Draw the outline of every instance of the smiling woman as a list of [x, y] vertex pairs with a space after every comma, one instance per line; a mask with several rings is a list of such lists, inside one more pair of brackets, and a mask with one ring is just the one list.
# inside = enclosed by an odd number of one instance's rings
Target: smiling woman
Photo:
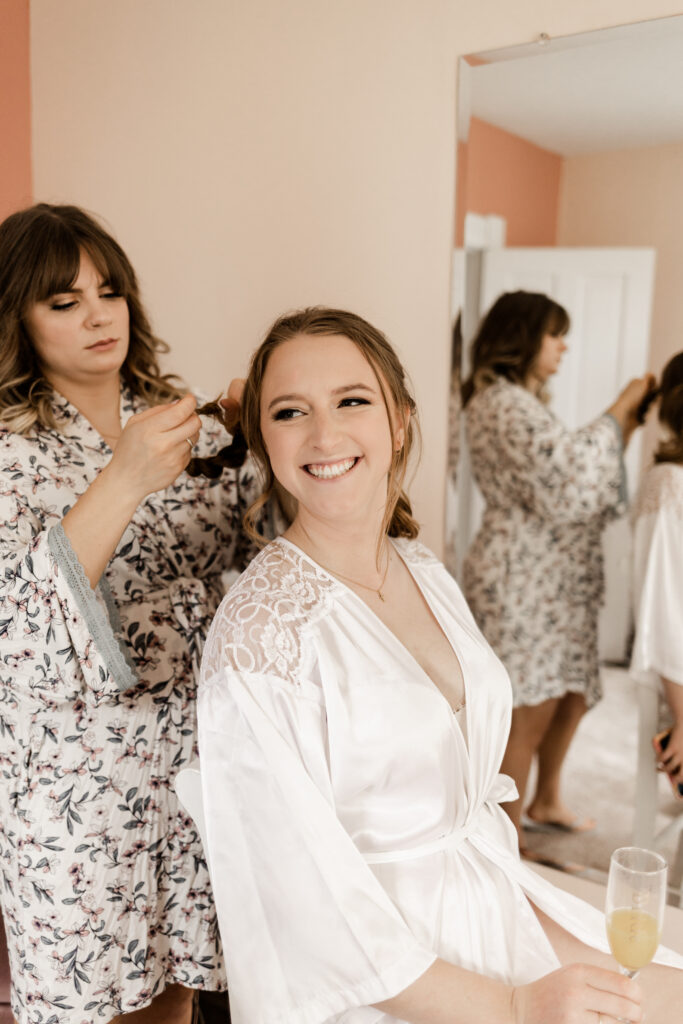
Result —
[[[274, 325], [253, 359], [243, 397], [241, 423], [251, 451], [265, 475], [264, 493], [247, 514], [246, 523], [257, 542], [262, 542], [251, 526], [253, 517], [274, 492], [287, 495], [283, 503], [290, 506], [297, 499], [278, 481], [270, 460], [266, 441], [271, 419], [278, 424], [277, 413], [286, 420], [306, 414], [306, 409], [291, 408], [292, 388], [284, 392], [276, 373], [284, 360], [286, 366], [296, 365], [294, 398], [302, 398], [300, 382], [309, 387], [309, 401], [314, 397], [320, 406], [309, 411], [308, 420], [313, 419], [314, 429], [335, 429], [335, 423], [355, 415], [364, 407], [376, 418], [378, 407], [383, 410], [387, 444], [391, 450], [390, 430], [395, 431], [393, 455], [388, 459], [387, 495], [382, 498], [383, 509], [382, 530], [392, 536], [416, 537], [418, 530], [403, 489], [411, 452], [419, 437], [415, 403], [408, 388], [404, 371], [393, 350], [381, 333], [361, 319], [344, 311], [313, 307], [281, 318]], [[328, 441], [324, 436], [308, 440], [316, 448], [315, 463], [301, 462], [300, 469], [320, 466], [319, 477], [332, 472], [336, 456], [355, 456], [355, 452], [337, 450], [334, 436]], [[341, 351], [347, 376], [341, 381], [337, 373], [331, 385], [330, 356]], [[304, 350], [314, 361], [326, 386], [318, 390], [314, 376], [304, 372], [305, 360], [301, 358]], [[271, 360], [285, 342], [298, 344], [301, 350], [295, 358]], [[260, 396], [267, 367], [270, 371], [268, 403], [264, 404]], [[322, 458], [320, 451], [328, 451], [328, 458]], [[356, 408], [356, 413], [342, 411]]]
[[[382, 334], [357, 315], [314, 307], [279, 319], [253, 357], [244, 393], [242, 422], [246, 439], [263, 469], [268, 490], [280, 487], [294, 503], [293, 521], [283, 536], [266, 545], [227, 594], [214, 619], [202, 662], [199, 702], [200, 750], [212, 873], [235, 1024], [260, 1021], [355, 1024], [365, 1021], [465, 1024], [481, 1019], [504, 1024], [567, 1024], [640, 1018], [640, 989], [610, 969], [602, 915], [566, 898], [520, 861], [513, 827], [500, 805], [516, 795], [510, 779], [498, 773], [511, 719], [510, 679], [477, 627], [457, 585], [436, 558], [415, 540], [418, 529], [402, 487], [418, 417], [399, 360]], [[673, 997], [683, 997], [683, 972], [655, 966], [645, 981], [649, 1022], [665, 1024]], [[664, 950], [662, 960], [683, 967], [683, 961]]]

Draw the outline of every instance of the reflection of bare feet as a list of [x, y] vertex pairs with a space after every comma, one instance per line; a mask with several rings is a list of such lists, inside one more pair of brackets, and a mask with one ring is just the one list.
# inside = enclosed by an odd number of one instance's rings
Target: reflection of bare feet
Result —
[[580, 874], [586, 871], [585, 866], [577, 863], [562, 861], [539, 851], [533, 851], [526, 847], [520, 847], [520, 855], [522, 859], [529, 862], [538, 864], [571, 874]]
[[532, 804], [522, 819], [522, 827], [530, 831], [574, 833], [581, 833], [593, 830], [597, 824], [594, 819], [587, 817], [582, 818], [562, 806], [547, 807], [536, 804]]

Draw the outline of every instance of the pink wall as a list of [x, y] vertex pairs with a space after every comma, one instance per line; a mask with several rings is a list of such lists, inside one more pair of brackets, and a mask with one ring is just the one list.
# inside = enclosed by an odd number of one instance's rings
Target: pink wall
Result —
[[32, 195], [29, 30], [29, 0], [3, 0], [0, 4], [0, 141], [2, 156], [0, 163], [0, 220], [13, 211], [30, 203]]
[[[656, 261], [648, 369], [658, 374], [669, 359], [683, 348], [683, 292], [681, 288], [681, 268], [683, 264], [683, 205], [681, 201], [681, 182], [683, 178], [683, 142], [666, 145], [608, 152], [568, 158], [564, 164], [557, 244], [564, 246], [636, 246], [653, 247], [656, 251]], [[646, 462], [655, 444], [657, 430], [655, 418], [649, 418], [643, 448]]]
[[562, 157], [479, 119], [471, 118], [468, 143], [458, 145], [458, 182], [456, 190], [456, 245], [462, 245], [465, 211], [483, 214], [495, 214], [505, 217], [507, 224], [506, 245], [511, 246], [553, 246], [556, 242]]

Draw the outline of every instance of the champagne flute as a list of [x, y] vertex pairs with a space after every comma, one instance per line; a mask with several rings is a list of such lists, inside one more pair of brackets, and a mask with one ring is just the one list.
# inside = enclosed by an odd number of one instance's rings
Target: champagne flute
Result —
[[666, 895], [667, 863], [658, 853], [635, 847], [626, 847], [615, 850], [611, 856], [606, 899], [606, 923], [608, 940], [612, 954], [620, 965], [620, 972], [634, 979], [641, 969], [651, 962], [659, 944], [663, 923]]

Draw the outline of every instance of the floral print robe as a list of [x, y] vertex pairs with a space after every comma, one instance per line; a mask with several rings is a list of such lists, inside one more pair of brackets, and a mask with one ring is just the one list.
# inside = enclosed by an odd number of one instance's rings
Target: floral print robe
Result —
[[[0, 429], [0, 888], [12, 973], [12, 1009], [18, 1024], [75, 1024], [102, 1021], [143, 1006], [169, 983], [212, 989], [225, 988], [224, 968], [204, 856], [195, 826], [176, 801], [173, 778], [196, 750], [195, 675], [207, 628], [224, 592], [224, 573], [244, 566], [254, 552], [241, 531], [241, 516], [258, 492], [252, 466], [224, 471], [220, 480], [194, 479], [183, 473], [166, 490], [152, 494], [140, 504], [93, 593], [60, 525], [64, 514], [111, 458], [111, 450], [90, 424], [64, 398], [54, 396], [60, 431], [41, 429], [28, 438]], [[221, 427], [204, 426], [197, 453], [209, 456], [226, 442]], [[145, 405], [122, 388], [121, 423]]]
[[481, 630], [511, 675], [515, 706], [531, 705], [572, 692], [584, 694], [588, 708], [601, 697], [597, 639], [598, 614], [604, 591], [601, 533], [607, 521], [625, 511], [626, 495], [621, 429], [611, 415], [605, 414], [578, 431], [569, 431], [536, 396], [526, 389], [501, 377], [496, 382], [473, 395], [466, 408], [466, 432], [473, 474], [486, 502], [481, 527], [468, 553], [464, 569], [464, 592]]

